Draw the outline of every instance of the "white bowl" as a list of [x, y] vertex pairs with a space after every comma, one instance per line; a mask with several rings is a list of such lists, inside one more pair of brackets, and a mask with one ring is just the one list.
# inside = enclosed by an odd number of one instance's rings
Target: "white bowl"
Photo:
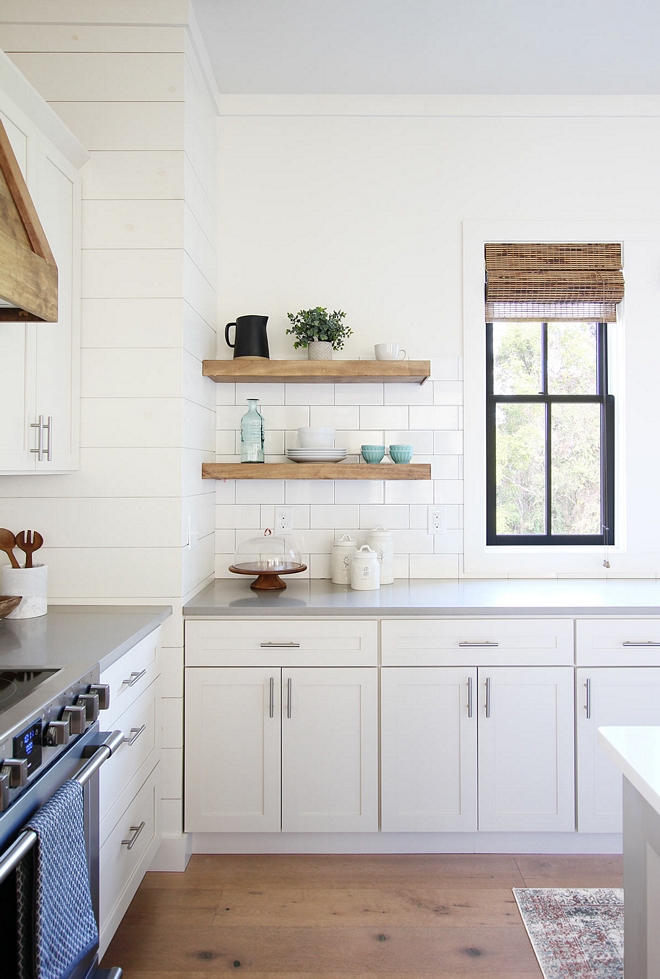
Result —
[[300, 445], [301, 448], [332, 448], [335, 436], [335, 429], [330, 427], [313, 426], [298, 428], [297, 432]]

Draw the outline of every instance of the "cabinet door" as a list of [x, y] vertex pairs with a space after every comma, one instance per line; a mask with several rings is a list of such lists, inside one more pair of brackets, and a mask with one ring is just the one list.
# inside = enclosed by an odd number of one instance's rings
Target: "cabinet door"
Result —
[[383, 831], [475, 831], [477, 827], [477, 751], [476, 668], [383, 668], [381, 678], [381, 790]]
[[185, 831], [190, 832], [271, 832], [280, 830], [280, 670], [257, 668], [186, 668], [185, 688]]
[[479, 706], [478, 768], [479, 774], [479, 830], [486, 831], [572, 831], [575, 827], [574, 805], [573, 670], [569, 667], [521, 667], [517, 668], [479, 668]]
[[319, 832], [378, 831], [378, 677], [376, 668], [293, 668], [282, 671], [282, 829], [286, 831]]
[[621, 832], [622, 794], [622, 775], [598, 745], [598, 727], [612, 725], [635, 726], [660, 726], [660, 668], [604, 668], [600, 669], [578, 669], [576, 707], [578, 819], [578, 830], [584, 832]]

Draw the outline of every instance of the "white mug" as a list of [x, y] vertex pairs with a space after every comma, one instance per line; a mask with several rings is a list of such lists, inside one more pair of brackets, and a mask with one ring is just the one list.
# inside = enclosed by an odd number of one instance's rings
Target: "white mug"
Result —
[[389, 361], [404, 360], [407, 355], [405, 350], [400, 348], [399, 344], [389, 343], [381, 343], [374, 346], [376, 360], [385, 361]]

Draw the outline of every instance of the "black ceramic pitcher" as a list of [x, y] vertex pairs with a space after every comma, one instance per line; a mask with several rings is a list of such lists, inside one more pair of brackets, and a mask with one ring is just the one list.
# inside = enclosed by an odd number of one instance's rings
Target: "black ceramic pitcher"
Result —
[[[268, 316], [246, 315], [237, 318], [235, 322], [227, 324], [225, 328], [225, 337], [227, 345], [234, 349], [234, 358], [245, 357], [252, 357], [269, 358], [269, 349], [266, 329]], [[235, 327], [234, 343], [230, 343], [229, 332], [231, 326]]]

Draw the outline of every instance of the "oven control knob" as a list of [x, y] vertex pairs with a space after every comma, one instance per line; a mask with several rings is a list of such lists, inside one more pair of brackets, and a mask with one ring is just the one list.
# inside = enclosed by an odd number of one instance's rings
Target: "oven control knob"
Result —
[[10, 788], [16, 788], [21, 787], [27, 784], [28, 776], [28, 766], [27, 759], [5, 759], [0, 770], [1, 773], [9, 774]]
[[84, 733], [86, 724], [86, 709], [85, 705], [72, 705], [64, 708], [62, 715], [62, 720], [68, 722], [70, 734], [77, 735]]
[[0, 770], [0, 812], [4, 811], [9, 807], [10, 801], [10, 778], [8, 773], [3, 774]]
[[78, 694], [76, 705], [84, 705], [86, 709], [86, 714], [87, 720], [91, 723], [95, 722], [98, 718], [99, 710], [99, 697], [97, 693]]
[[99, 698], [99, 706], [100, 710], [105, 710], [109, 709], [110, 703], [110, 684], [100, 684], [92, 684], [89, 689], [89, 693], [96, 693]]
[[53, 721], [48, 724], [45, 730], [44, 737], [44, 744], [47, 746], [56, 746], [69, 744], [69, 725], [68, 721]]

